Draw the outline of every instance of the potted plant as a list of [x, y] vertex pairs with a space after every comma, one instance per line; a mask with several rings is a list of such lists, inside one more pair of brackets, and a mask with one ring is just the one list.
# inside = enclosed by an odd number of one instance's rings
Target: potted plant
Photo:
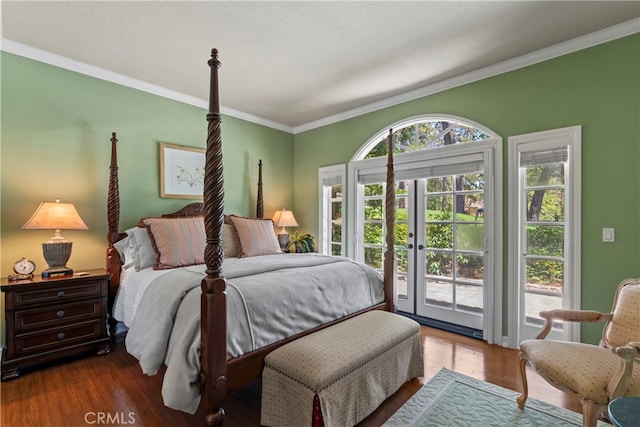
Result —
[[315, 247], [314, 238], [311, 234], [305, 233], [298, 233], [297, 231], [289, 238], [288, 247], [290, 249], [292, 245], [294, 249], [292, 252], [301, 253], [315, 252]]

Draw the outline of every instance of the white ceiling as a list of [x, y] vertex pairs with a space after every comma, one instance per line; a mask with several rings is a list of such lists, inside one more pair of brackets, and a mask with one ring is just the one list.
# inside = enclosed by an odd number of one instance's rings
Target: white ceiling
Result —
[[5, 1], [1, 3], [3, 51], [30, 52], [35, 57], [45, 57], [52, 63], [70, 61], [75, 66], [88, 64], [89, 74], [105, 73], [132, 82], [166, 90], [176, 98], [192, 99], [194, 104], [208, 105], [209, 69], [207, 62], [212, 48], [217, 48], [222, 65], [220, 72], [220, 100], [224, 111], [261, 120], [281, 128], [296, 131], [351, 112], [371, 110], [412, 93], [466, 76], [510, 61], [604, 29], [622, 24], [626, 31], [639, 31], [640, 1], [318, 1], [314, 2], [236, 1], [109, 1]]

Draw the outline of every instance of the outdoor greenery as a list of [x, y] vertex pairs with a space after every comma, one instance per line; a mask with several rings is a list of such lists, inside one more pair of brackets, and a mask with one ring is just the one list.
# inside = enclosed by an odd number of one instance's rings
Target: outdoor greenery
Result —
[[[445, 121], [425, 121], [398, 129], [393, 132], [394, 146], [394, 154], [429, 149], [452, 144], [469, 142], [487, 139], [489, 136], [476, 129], [457, 123]], [[366, 157], [371, 158], [375, 157], [386, 156], [388, 152], [387, 140], [386, 135], [377, 146], [372, 149]]]
[[[561, 163], [528, 167], [526, 171], [526, 184], [530, 188], [527, 195], [527, 205], [526, 248], [530, 258], [527, 263], [526, 274], [528, 284], [543, 284], [562, 288], [564, 277], [564, 264], [560, 258], [564, 256], [564, 239], [565, 235], [564, 222], [565, 205], [564, 200], [564, 167]], [[557, 259], [549, 259], [549, 257], [557, 257]], [[537, 255], [544, 258], [536, 258]]]

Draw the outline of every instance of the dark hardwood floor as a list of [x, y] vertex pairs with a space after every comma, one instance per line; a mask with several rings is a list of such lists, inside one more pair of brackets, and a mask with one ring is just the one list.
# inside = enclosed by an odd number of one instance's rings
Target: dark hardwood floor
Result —
[[[95, 356], [73, 359], [24, 372], [18, 379], [0, 384], [1, 413], [0, 425], [5, 427], [109, 425], [162, 426], [202, 426], [203, 414], [201, 408], [195, 416], [167, 408], [163, 405], [161, 395], [161, 374], [149, 377], [142, 374], [136, 360], [126, 352], [122, 340], [118, 339], [112, 346], [112, 353], [101, 357]], [[517, 351], [487, 344], [481, 341], [422, 326], [425, 356], [425, 377], [407, 383], [358, 426], [379, 426], [388, 418], [426, 382], [443, 367], [513, 390], [520, 390], [516, 361]], [[259, 426], [260, 412], [260, 382], [230, 394], [225, 405], [227, 427]], [[529, 372], [530, 397], [578, 412], [582, 411], [578, 399], [552, 387], [534, 373]]]

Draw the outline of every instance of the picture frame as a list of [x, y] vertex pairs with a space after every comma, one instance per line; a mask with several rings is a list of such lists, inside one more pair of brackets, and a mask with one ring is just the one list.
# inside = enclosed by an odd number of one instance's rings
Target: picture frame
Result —
[[198, 148], [160, 142], [159, 144], [160, 160], [160, 178], [161, 188], [160, 197], [165, 198], [198, 199], [203, 199], [204, 181], [205, 155], [205, 149]]

